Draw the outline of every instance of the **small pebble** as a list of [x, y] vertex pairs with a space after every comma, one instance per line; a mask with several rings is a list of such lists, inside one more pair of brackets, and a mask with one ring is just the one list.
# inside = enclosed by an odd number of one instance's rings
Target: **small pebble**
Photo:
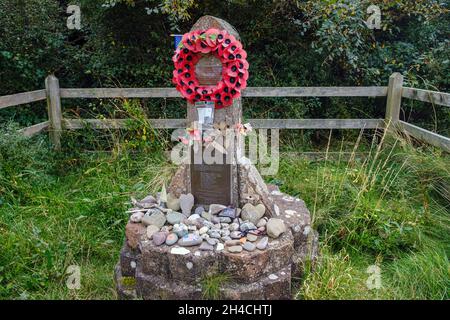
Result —
[[239, 231], [234, 231], [230, 233], [230, 237], [233, 239], [240, 239], [242, 237], [242, 233]]
[[265, 250], [267, 248], [268, 242], [268, 237], [263, 237], [256, 245], [257, 249], [261, 250]]
[[171, 254], [180, 255], [185, 255], [190, 253], [190, 250], [189, 250], [185, 248], [179, 247], [175, 247], [173, 248], [172, 248], [170, 252]]
[[221, 223], [231, 223], [232, 221], [232, 219], [228, 217], [219, 217], [220, 224]]
[[142, 212], [137, 212], [133, 213], [130, 217], [130, 221], [134, 223], [140, 223], [144, 215], [144, 213]]
[[170, 233], [167, 237], [165, 241], [166, 245], [170, 246], [174, 244], [178, 241], [178, 236], [174, 233]]
[[243, 249], [250, 252], [254, 251], [256, 248], [256, 246], [252, 243], [248, 241], [249, 242], [245, 242], [243, 246]]
[[218, 214], [218, 213], [228, 207], [226, 207], [226, 206], [218, 204], [211, 204], [209, 208], [209, 212], [214, 215], [214, 214]]
[[205, 226], [201, 228], [200, 227], [199, 234], [202, 235], [207, 233], [209, 229], [209, 228]]
[[208, 244], [213, 245], [213, 246], [217, 244], [218, 242], [219, 244], [219, 240], [217, 239], [211, 238], [207, 238], [206, 240]]
[[153, 243], [157, 246], [158, 246], [162, 245], [165, 241], [167, 236], [167, 233], [165, 232], [156, 232], [155, 234], [154, 232], [152, 239], [153, 239]]
[[153, 235], [160, 230], [159, 229], [159, 228], [153, 225], [149, 225], [146, 230], [146, 234], [148, 239], [152, 239]]
[[242, 246], [238, 245], [239, 246], [233, 246], [227, 247], [228, 252], [233, 253], [238, 253], [242, 252], [243, 249]]
[[205, 209], [201, 206], [200, 206], [196, 208], [194, 212], [194, 214], [197, 214], [201, 216], [204, 211], [205, 213]]
[[209, 244], [210, 243], [204, 242], [200, 245], [199, 250], [204, 251], [212, 251], [214, 250], [214, 246]]
[[209, 234], [211, 238], [219, 239], [221, 237], [220, 233], [216, 231], [213, 231]]
[[246, 239], [247, 237], [247, 240], [252, 242], [256, 241], [258, 237], [256, 235], [249, 233], [248, 232]]
[[234, 246], [239, 245], [241, 244], [240, 240], [229, 240], [225, 242], [225, 245], [228, 246]]

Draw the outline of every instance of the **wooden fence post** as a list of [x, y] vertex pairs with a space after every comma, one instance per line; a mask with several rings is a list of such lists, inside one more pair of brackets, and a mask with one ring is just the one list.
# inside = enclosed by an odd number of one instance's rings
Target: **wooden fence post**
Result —
[[53, 75], [49, 75], [45, 81], [47, 100], [49, 123], [49, 132], [50, 138], [56, 150], [60, 150], [61, 148], [62, 119], [62, 115], [60, 93], [59, 80]]
[[387, 99], [385, 121], [386, 119], [387, 124], [395, 125], [399, 120], [401, 104], [403, 84], [403, 76], [399, 73], [394, 73], [389, 77], [389, 82], [387, 94]]

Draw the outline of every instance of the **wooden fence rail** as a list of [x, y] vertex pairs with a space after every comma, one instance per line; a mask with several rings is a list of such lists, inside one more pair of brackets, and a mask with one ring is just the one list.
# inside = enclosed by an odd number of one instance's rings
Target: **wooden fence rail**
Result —
[[[248, 87], [242, 94], [243, 97], [386, 97], [388, 88], [386, 87]], [[180, 93], [174, 88], [100, 88], [74, 89], [60, 88], [60, 98], [181, 98]]]
[[[403, 75], [394, 72], [389, 79], [388, 87], [249, 87], [243, 93], [244, 98], [279, 97], [386, 97], [386, 112], [385, 119], [250, 119], [249, 121], [254, 128], [265, 129], [275, 128], [280, 129], [369, 129], [384, 128], [389, 130], [391, 127], [399, 129], [417, 139], [441, 148], [450, 153], [450, 139], [427, 130], [399, 120], [402, 98], [412, 99], [444, 106], [450, 106], [450, 94], [434, 91], [403, 87]], [[60, 88], [58, 79], [51, 74], [45, 81], [45, 90], [40, 90], [4, 96], [0, 97], [0, 109], [47, 99], [48, 113], [48, 121], [31, 126], [20, 130], [24, 135], [31, 136], [48, 130], [55, 148], [59, 149], [62, 130], [73, 130], [82, 129], [87, 127], [101, 129], [115, 129], [126, 128], [130, 119], [64, 119], [60, 99], [92, 98], [181, 98], [180, 94], [173, 88]], [[156, 129], [173, 129], [186, 127], [186, 119], [148, 119], [150, 125]]]
[[[249, 119], [248, 122], [256, 129], [369, 129], [384, 128], [385, 124], [384, 119]], [[119, 129], [126, 128], [134, 119], [63, 119], [63, 129], [72, 130], [87, 128], [102, 129]], [[147, 119], [151, 127], [157, 129], [169, 129], [186, 128], [188, 124], [185, 119]]]

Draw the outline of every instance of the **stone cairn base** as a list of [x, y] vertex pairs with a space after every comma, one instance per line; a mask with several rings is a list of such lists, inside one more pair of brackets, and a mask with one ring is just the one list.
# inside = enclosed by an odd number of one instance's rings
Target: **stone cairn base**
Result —
[[[219, 241], [216, 245], [208, 246], [204, 235], [201, 244], [184, 246], [179, 245], [182, 237], [175, 243], [165, 242], [152, 234], [148, 221], [137, 219], [132, 215], [126, 229], [126, 240], [120, 253], [120, 259], [115, 269], [115, 279], [118, 297], [122, 299], [207, 299], [203, 291], [203, 280], [218, 275], [227, 275], [226, 281], [220, 284], [219, 294], [221, 299], [291, 299], [291, 278], [301, 276], [303, 263], [308, 260], [314, 260], [317, 256], [318, 240], [317, 233], [311, 229], [309, 212], [303, 200], [281, 193], [277, 186], [269, 185], [267, 187], [276, 209], [272, 218], [283, 220], [285, 227], [280, 235], [270, 236], [270, 232], [261, 227], [253, 233], [258, 237], [246, 237]], [[174, 231], [175, 225], [167, 228], [167, 224], [161, 228], [167, 235]], [[253, 240], [251, 244], [245, 245], [247, 238]], [[266, 246], [261, 241], [269, 240]], [[195, 231], [195, 235], [200, 236], [199, 232]], [[241, 224], [246, 222], [238, 219]], [[191, 237], [186, 240], [196, 240]]]

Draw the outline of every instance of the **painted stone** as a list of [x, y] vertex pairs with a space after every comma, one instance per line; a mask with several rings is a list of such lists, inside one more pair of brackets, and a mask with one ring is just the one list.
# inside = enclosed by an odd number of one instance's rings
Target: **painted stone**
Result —
[[200, 236], [192, 234], [188, 234], [179, 239], [178, 244], [181, 246], [186, 247], [195, 246], [200, 244], [204, 241], [203, 240]]

